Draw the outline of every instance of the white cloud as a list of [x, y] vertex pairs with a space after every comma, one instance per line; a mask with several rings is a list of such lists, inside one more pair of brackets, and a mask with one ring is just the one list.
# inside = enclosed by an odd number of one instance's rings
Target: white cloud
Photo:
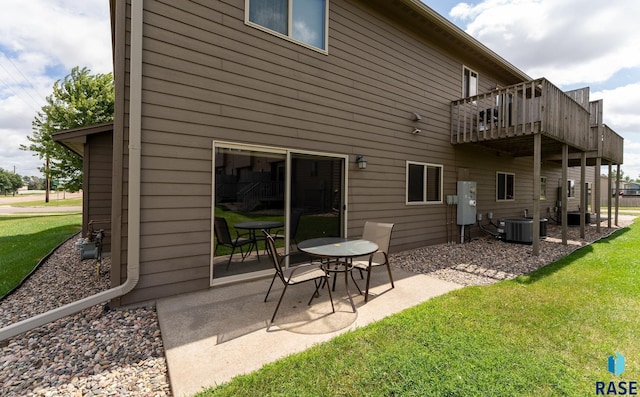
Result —
[[640, 2], [617, 0], [603, 1], [593, 0], [488, 0], [472, 5], [462, 2], [452, 9], [450, 16], [466, 25], [466, 31], [493, 50], [535, 78], [546, 77], [558, 85], [607, 81], [614, 73], [623, 68], [640, 67], [640, 35], [636, 33], [637, 19], [640, 14]]
[[640, 103], [640, 81], [623, 86], [591, 93], [591, 100], [603, 99], [605, 122], [612, 125], [615, 125], [617, 129], [631, 133], [638, 133], [640, 136], [640, 115], [637, 104]]
[[640, 116], [636, 104], [640, 102], [640, 82], [635, 82], [623, 86], [591, 93], [591, 100], [602, 99], [604, 120], [615, 132], [624, 137], [624, 163], [621, 167], [625, 174], [635, 178], [640, 178]]
[[487, 0], [456, 4], [448, 15], [474, 37], [501, 56], [534, 78], [545, 77], [558, 86], [598, 86], [607, 88], [591, 94], [591, 100], [603, 99], [605, 122], [616, 132], [625, 138], [625, 147], [623, 171], [634, 178], [640, 176], [640, 114], [637, 109], [640, 97], [640, 36], [637, 32], [638, 18], [640, 14], [640, 2], [621, 0]]
[[32, 134], [31, 123], [36, 114], [45, 103], [45, 97], [51, 94], [54, 82], [65, 77], [74, 66], [87, 67], [94, 73], [107, 73], [112, 71], [112, 55], [108, 0], [3, 0], [0, 21], [0, 133], [3, 142], [0, 146], [0, 168], [14, 170], [23, 176], [40, 175], [37, 169], [42, 162], [31, 153], [19, 150], [19, 145], [28, 143], [26, 136]]

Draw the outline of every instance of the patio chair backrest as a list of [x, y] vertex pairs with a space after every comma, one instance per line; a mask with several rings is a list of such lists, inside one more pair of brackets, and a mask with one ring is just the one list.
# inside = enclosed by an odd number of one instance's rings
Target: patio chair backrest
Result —
[[[365, 223], [363, 232], [362, 239], [371, 241], [375, 242], [379, 246], [378, 250], [376, 254], [380, 253], [384, 253], [388, 254], [391, 236], [394, 224], [390, 223], [382, 223], [367, 221]], [[378, 259], [380, 259], [384, 262], [384, 257]]]
[[226, 219], [222, 217], [215, 217], [214, 222], [214, 228], [216, 239], [219, 244], [224, 244], [228, 245], [232, 244], [232, 240], [229, 228]]
[[299, 225], [302, 214], [302, 210], [300, 209], [294, 209], [291, 213], [291, 218], [290, 227], [291, 225], [290, 234], [290, 238], [291, 240], [295, 240], [295, 239]]
[[283, 270], [281, 264], [281, 260], [280, 256], [277, 251], [273, 237], [265, 230], [261, 230], [265, 236], [265, 240], [267, 248], [268, 253], [272, 260], [275, 269], [277, 274], [284, 283], [285, 281]]

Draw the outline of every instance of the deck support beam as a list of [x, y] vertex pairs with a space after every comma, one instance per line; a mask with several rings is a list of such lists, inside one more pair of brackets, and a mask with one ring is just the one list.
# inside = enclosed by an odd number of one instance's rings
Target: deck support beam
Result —
[[[611, 228], [611, 220], [612, 212], [611, 214], [612, 202], [612, 195], [610, 192], [607, 196], [607, 228]], [[608, 183], [609, 187], [613, 186], [612, 181], [613, 181], [612, 164], [610, 161], [608, 164]], [[616, 175], [616, 181], [615, 196], [619, 195], [618, 188], [619, 190], [619, 181]]]
[[580, 208], [580, 236], [583, 240], [585, 237], [585, 231], [586, 215], [588, 208], [588, 193], [586, 187], [586, 152], [581, 152], [581, 170], [580, 183], [581, 181], [580, 190], [581, 203]]
[[568, 144], [563, 143], [562, 148], [562, 166], [561, 189], [561, 213], [562, 235], [562, 244], [567, 245], [567, 226], [568, 220], [567, 212], [568, 199], [567, 201], [568, 191], [567, 181], [568, 179]]
[[[596, 230], [599, 234], [601, 231], [601, 176], [600, 178], [601, 170], [601, 157], [597, 157], [596, 160], [595, 173], [594, 171], [595, 179], [595, 187], [596, 191], [595, 195], [596, 225]], [[610, 190], [610, 186], [607, 189], [608, 192]], [[609, 196], [612, 193], [608, 193]]]
[[541, 169], [541, 136], [539, 132], [534, 135], [534, 145], [533, 168], [533, 230], [532, 243], [533, 255], [538, 256], [540, 252], [540, 191]]
[[618, 217], [619, 209], [619, 191], [618, 193], [620, 182], [620, 174], [621, 170], [620, 168], [620, 164], [617, 164], [617, 171], [616, 176], [617, 174], [617, 180], [616, 184], [617, 188], [616, 190], [615, 209], [615, 226], [619, 226], [619, 221]]

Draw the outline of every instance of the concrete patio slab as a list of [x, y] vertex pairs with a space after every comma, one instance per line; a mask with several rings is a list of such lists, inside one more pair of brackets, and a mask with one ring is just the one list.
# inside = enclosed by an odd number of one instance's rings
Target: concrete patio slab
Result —
[[[333, 296], [336, 313], [332, 313], [327, 290], [323, 289], [319, 298], [314, 299], [310, 307], [307, 303], [314, 289], [312, 284], [292, 286], [288, 289], [274, 323], [268, 324], [283, 288], [278, 280], [266, 303], [263, 301], [271, 279], [264, 279], [161, 299], [156, 303], [172, 389], [174, 396], [189, 396], [207, 387], [227, 382], [235, 376], [251, 372], [270, 362], [328, 340], [342, 333], [361, 327], [437, 296], [462, 287], [456, 284], [394, 268], [393, 273], [395, 288], [391, 290], [386, 271], [380, 268], [373, 271], [369, 300], [366, 304], [351, 282], [349, 287], [358, 311], [353, 313], [347, 297], [343, 279], [339, 279]], [[355, 274], [361, 289], [365, 285]]]

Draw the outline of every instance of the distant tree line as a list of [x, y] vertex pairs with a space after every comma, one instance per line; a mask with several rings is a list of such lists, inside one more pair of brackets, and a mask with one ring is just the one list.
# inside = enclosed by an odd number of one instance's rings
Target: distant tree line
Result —
[[23, 186], [23, 178], [19, 175], [5, 170], [0, 167], [0, 193], [5, 195], [17, 193], [18, 189]]
[[23, 182], [23, 186], [25, 186], [30, 190], [44, 190], [46, 187], [46, 182], [44, 178], [33, 176], [23, 176], [22, 178]]
[[[640, 174], [637, 179], [636, 177], [635, 179], [629, 175], [625, 173], [621, 168], [620, 171], [620, 179], [621, 181], [630, 182], [640, 182]], [[617, 176], [617, 172], [614, 170], [612, 170], [610, 175], [613, 180], [616, 180]], [[608, 175], [604, 174], [601, 174], [601, 176], [605, 177]]]
[[[0, 194], [5, 195], [5, 196], [11, 194], [15, 195], [21, 187], [25, 187], [29, 190], [46, 190], [46, 182], [45, 178], [34, 176], [23, 176], [0, 168]], [[52, 181], [49, 189], [54, 190], [65, 187], [57, 181]]]

